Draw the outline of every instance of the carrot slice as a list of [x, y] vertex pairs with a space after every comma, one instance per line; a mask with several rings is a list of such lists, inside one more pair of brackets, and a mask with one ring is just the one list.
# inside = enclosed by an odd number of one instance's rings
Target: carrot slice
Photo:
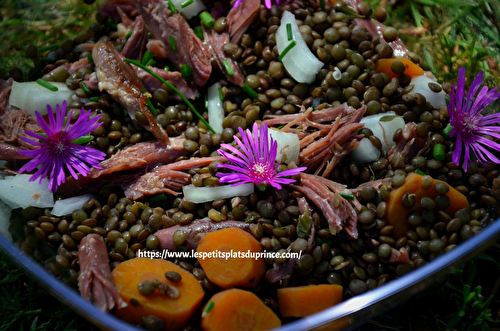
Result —
[[424, 73], [423, 69], [408, 59], [400, 58], [393, 58], [389, 59], [381, 59], [377, 60], [376, 65], [376, 73], [385, 73], [392, 79], [400, 76], [396, 74], [391, 70], [392, 63], [397, 60], [401, 61], [405, 65], [405, 69], [404, 73], [409, 75], [411, 78], [425, 74]]
[[327, 284], [323, 284], [319, 285], [312, 285], [293, 287], [281, 288], [277, 290], [277, 294], [279, 306], [282, 317], [305, 317], [321, 311], [327, 308], [342, 302], [343, 292], [343, 287], [339, 285]]
[[204, 331], [218, 331], [222, 330], [227, 331], [261, 331], [281, 327], [281, 322], [277, 315], [268, 307], [253, 293], [245, 290], [237, 289], [229, 289], [215, 294], [205, 306], [202, 314], [201, 326]]
[[[179, 267], [173, 263], [162, 259], [139, 258], [135, 258], [121, 263], [111, 272], [118, 292], [124, 301], [128, 303], [128, 307], [114, 311], [116, 315], [122, 319], [131, 323], [137, 324], [141, 323], [143, 317], [153, 315], [165, 321], [166, 329], [171, 330], [177, 330], [181, 328], [193, 314], [199, 306], [204, 296], [204, 292], [200, 284], [192, 274]], [[142, 295], [138, 289], [138, 284], [146, 280], [152, 281], [156, 279], [175, 287], [179, 290], [180, 295], [173, 300], [166, 295], [162, 295], [157, 289], [152, 295], [146, 296]], [[174, 283], [166, 279], [165, 274], [168, 271], [174, 271], [180, 274], [182, 278], [180, 282]]]
[[222, 254], [248, 254], [248, 252], [262, 252], [262, 245], [250, 234], [239, 228], [234, 227], [219, 230], [206, 234], [199, 244], [197, 250], [197, 254], [207, 254], [205, 258], [198, 256], [198, 260], [202, 267], [208, 279], [215, 284], [223, 288], [237, 287], [249, 288], [254, 287], [261, 279], [264, 275], [265, 271], [265, 261], [261, 258], [256, 259], [248, 257], [232, 257], [222, 256]]
[[[421, 187], [422, 176], [415, 173], [411, 173], [406, 178], [405, 183], [401, 186], [393, 189], [390, 193], [387, 203], [387, 215], [386, 217], [388, 224], [394, 226], [394, 234], [399, 237], [405, 236], [407, 231], [411, 228], [411, 224], [407, 220], [410, 213], [415, 212], [421, 212], [423, 209], [420, 202], [423, 197], [429, 197], [434, 199], [439, 195], [434, 187], [437, 182], [446, 183], [438, 180], [434, 180], [430, 188], [425, 189]], [[450, 200], [450, 206], [444, 211], [452, 217], [459, 209], [469, 208], [469, 203], [466, 197], [454, 188], [449, 185], [449, 190], [446, 194]], [[407, 193], [415, 193], [415, 205], [410, 209], [405, 209], [402, 204], [403, 196]]]

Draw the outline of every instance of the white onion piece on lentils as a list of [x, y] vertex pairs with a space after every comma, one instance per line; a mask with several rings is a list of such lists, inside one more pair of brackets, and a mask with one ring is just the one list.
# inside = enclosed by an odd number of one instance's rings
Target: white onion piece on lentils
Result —
[[[288, 11], [284, 11], [279, 28], [276, 33], [276, 42], [280, 56], [284, 50], [295, 40], [296, 45], [290, 49], [288, 51], [281, 60], [288, 73], [299, 83], [312, 83], [315, 79], [317, 74], [324, 65], [321, 61], [317, 59], [308, 47], [302, 37], [293, 14]], [[292, 40], [288, 39], [287, 24], [290, 24], [291, 30]]]

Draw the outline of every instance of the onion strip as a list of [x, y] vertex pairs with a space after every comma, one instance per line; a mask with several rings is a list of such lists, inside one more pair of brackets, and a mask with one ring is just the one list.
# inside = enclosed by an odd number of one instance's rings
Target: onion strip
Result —
[[223, 124], [224, 114], [223, 105], [220, 92], [221, 86], [218, 82], [208, 88], [208, 100], [207, 104], [208, 112], [208, 121], [210, 125], [216, 133], [222, 133], [223, 129]]
[[[289, 74], [299, 83], [312, 83], [315, 79], [318, 72], [324, 65], [324, 63], [318, 60], [307, 46], [299, 31], [294, 15], [288, 11], [284, 11], [279, 28], [276, 33], [276, 41], [281, 60]], [[292, 40], [289, 40], [289, 34], [291, 31]]]
[[195, 203], [200, 203], [212, 201], [222, 199], [226, 199], [238, 196], [245, 196], [250, 194], [254, 192], [254, 183], [246, 183], [236, 186], [226, 185], [214, 187], [196, 187], [192, 184], [183, 186], [183, 193], [186, 200]]

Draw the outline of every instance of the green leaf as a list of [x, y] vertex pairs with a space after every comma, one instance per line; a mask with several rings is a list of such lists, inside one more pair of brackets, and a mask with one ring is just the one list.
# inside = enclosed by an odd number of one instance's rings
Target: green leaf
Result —
[[309, 216], [306, 213], [302, 215], [299, 215], [297, 225], [296, 231], [299, 238], [303, 238], [307, 236], [310, 230], [312, 225], [312, 221]]

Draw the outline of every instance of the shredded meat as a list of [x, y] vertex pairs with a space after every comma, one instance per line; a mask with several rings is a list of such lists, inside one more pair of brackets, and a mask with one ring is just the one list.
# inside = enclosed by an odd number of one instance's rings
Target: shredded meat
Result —
[[114, 284], [109, 263], [107, 247], [102, 237], [96, 234], [89, 234], [81, 240], [78, 251], [78, 258], [80, 266], [80, 274], [78, 279], [78, 283], [81, 295], [84, 299], [91, 302], [99, 309], [104, 312], [108, 312], [115, 307], [119, 309], [128, 306], [121, 298]]
[[133, 17], [137, 16], [137, 12], [135, 6], [135, 0], [106, 0], [98, 9], [98, 13], [100, 13], [103, 17], [108, 18], [108, 17], [112, 19], [117, 22], [119, 22], [121, 18], [120, 14], [119, 9], [129, 17]]
[[227, 18], [229, 28], [229, 32], [231, 43], [238, 44], [244, 34], [252, 22], [260, 7], [260, 0], [245, 0], [240, 3], [237, 7], [233, 7], [229, 12]]
[[192, 68], [192, 78], [195, 84], [199, 86], [204, 86], [210, 76], [212, 68], [210, 58], [210, 53], [206, 50], [201, 41], [194, 32], [181, 14], [177, 13], [172, 15], [166, 2], [162, 0], [137, 0], [137, 10], [142, 16], [145, 22], [155, 39], [161, 41], [163, 48], [168, 56], [168, 58], [179, 71], [184, 63]]
[[146, 45], [148, 41], [148, 36], [144, 21], [141, 16], [137, 16], [132, 26], [133, 31], [130, 37], [125, 44], [121, 53], [125, 57], [133, 59], [141, 60], [144, 53], [146, 49]]
[[188, 247], [192, 249], [196, 249], [198, 245], [199, 240], [207, 233], [226, 228], [233, 227], [237, 227], [246, 231], [249, 231], [249, 224], [241, 221], [226, 221], [216, 222], [212, 221], [208, 218], [204, 218], [199, 220], [195, 221], [188, 225], [183, 226], [179, 225], [157, 231], [155, 234], [158, 238], [160, 242], [160, 249], [166, 249], [170, 251], [174, 251], [176, 247], [173, 241], [173, 235], [178, 230], [182, 230], [186, 235], [186, 242]]
[[221, 161], [226, 159], [219, 156], [217, 157], [193, 158], [188, 160], [184, 160], [157, 167], [151, 171], [139, 177], [134, 176], [132, 181], [126, 181], [122, 183], [122, 187], [124, 190], [126, 197], [132, 200], [137, 200], [150, 195], [164, 193], [175, 195], [178, 195], [183, 186], [191, 183], [191, 176], [181, 170], [188, 170], [194, 167], [202, 167], [207, 166], [214, 161], [220, 160]]
[[315, 174], [320, 174], [326, 178], [330, 176], [336, 165], [340, 163], [344, 156], [359, 145], [359, 140], [363, 137], [355, 132], [364, 125], [359, 122], [366, 110], [366, 106], [356, 109], [343, 104], [335, 107], [331, 107], [315, 111], [310, 108], [297, 114], [277, 116], [275, 115], [265, 117], [265, 122], [270, 126], [281, 125], [285, 125], [281, 130], [284, 132], [291, 132], [297, 134], [300, 140], [300, 150], [299, 158], [301, 166], [305, 166], [309, 169], [315, 169]]
[[[223, 46], [227, 43], [229, 43], [229, 37], [227, 33], [218, 33], [211, 29], [204, 29], [204, 39], [205, 43], [208, 47], [208, 49], [218, 64], [221, 70], [229, 81], [236, 85], [243, 86], [244, 80], [244, 76], [235, 60], [230, 56], [227, 55], [223, 50]], [[231, 75], [226, 68], [224, 63], [225, 61], [232, 71]]]
[[291, 185], [292, 188], [301, 192], [318, 207], [328, 221], [330, 227], [330, 231], [335, 234], [344, 230], [351, 239], [357, 239], [358, 235], [357, 226], [358, 217], [353, 205], [346, 199], [339, 195], [340, 203], [338, 207], [331, 205], [335, 198], [335, 193], [340, 193], [345, 190], [345, 186], [319, 176], [303, 173], [301, 173], [301, 180], [300, 185]]
[[[96, 72], [99, 83], [99, 89], [107, 91], [114, 100], [124, 106], [131, 118], [136, 121], [154, 135], [164, 146], [168, 146], [169, 140], [167, 133], [158, 122], [146, 105], [146, 98], [149, 96], [143, 93], [144, 86], [136, 73], [130, 65], [122, 60], [120, 55], [111, 44], [100, 41], [95, 46], [92, 53], [96, 68]], [[138, 121], [136, 115], [140, 112], [142, 120]]]

